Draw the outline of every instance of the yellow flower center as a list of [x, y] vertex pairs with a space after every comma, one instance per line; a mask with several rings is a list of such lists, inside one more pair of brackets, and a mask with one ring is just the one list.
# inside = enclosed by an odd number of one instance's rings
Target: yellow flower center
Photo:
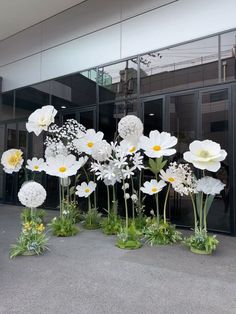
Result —
[[208, 155], [210, 155], [208, 151], [202, 150], [201, 152], [200, 150], [199, 156], [203, 158], [206, 158], [210, 156]]
[[34, 170], [38, 170], [39, 168], [39, 166], [34, 166]]
[[40, 232], [44, 231], [45, 228], [43, 224], [39, 224], [41, 225], [38, 225], [37, 230]]
[[135, 152], [136, 148], [137, 147], [133, 146], [129, 149], [130, 154], [131, 153]]
[[153, 146], [153, 150], [156, 151], [160, 151], [161, 149], [162, 148], [158, 145], [154, 145], [156, 146]]
[[157, 192], [157, 188], [153, 187], [152, 190], [152, 192], [155, 192], [153, 193]]
[[84, 193], [89, 193], [90, 191], [89, 187], [88, 189], [87, 187], [84, 191], [86, 192]]
[[22, 156], [21, 158], [22, 153], [20, 151], [16, 151], [15, 153], [11, 155], [8, 159], [8, 162], [9, 166], [14, 167], [16, 167], [18, 163], [22, 160]]
[[87, 145], [90, 149], [91, 148], [94, 146], [94, 143], [92, 142], [88, 142]]
[[59, 168], [59, 172], [63, 173], [67, 171], [67, 168], [63, 166]]
[[171, 177], [167, 180], [170, 182], [174, 182], [176, 180], [172, 177]]

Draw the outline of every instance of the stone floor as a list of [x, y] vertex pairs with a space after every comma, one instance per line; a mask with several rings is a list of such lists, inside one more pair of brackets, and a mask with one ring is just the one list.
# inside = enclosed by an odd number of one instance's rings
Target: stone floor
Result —
[[[0, 205], [0, 314], [7, 314], [15, 313], [34, 314], [111, 314], [115, 313], [130, 314], [188, 314], [195, 313], [208, 314], [212, 313], [227, 314], [236, 313], [236, 239], [231, 237], [219, 236], [220, 244], [218, 251], [212, 256], [201, 256], [192, 254], [182, 245], [165, 246], [152, 248], [146, 245], [141, 249], [133, 251], [120, 250], [114, 246], [115, 237], [106, 237], [99, 231], [88, 231], [82, 230], [77, 236], [69, 238], [59, 238], [51, 237], [50, 242], [51, 251], [40, 257], [19, 257], [10, 261], [8, 256], [10, 244], [14, 243], [20, 230], [19, 217], [21, 208]], [[49, 220], [56, 212], [48, 212]]]

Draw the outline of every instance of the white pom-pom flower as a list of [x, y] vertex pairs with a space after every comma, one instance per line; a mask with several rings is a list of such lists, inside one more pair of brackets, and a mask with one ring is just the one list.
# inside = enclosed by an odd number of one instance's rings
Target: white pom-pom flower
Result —
[[34, 132], [37, 137], [43, 130], [47, 131], [50, 124], [54, 123], [55, 117], [57, 113], [57, 111], [53, 106], [49, 105], [36, 110], [29, 116], [28, 121], [26, 124], [26, 128], [28, 132]]
[[121, 138], [124, 139], [135, 146], [140, 137], [143, 133], [143, 124], [141, 120], [137, 117], [133, 115], [127, 115], [120, 120], [118, 124], [118, 132]]
[[96, 160], [100, 162], [104, 162], [105, 161], [111, 156], [112, 152], [112, 148], [110, 144], [105, 140], [103, 140], [96, 143], [95, 144], [92, 150], [92, 157]]
[[76, 188], [77, 191], [74, 193], [80, 197], [84, 197], [86, 198], [92, 193], [95, 191], [97, 184], [92, 181], [91, 181], [87, 184], [86, 182], [82, 182], [80, 186], [79, 184]]
[[191, 151], [185, 152], [183, 156], [186, 161], [191, 163], [195, 166], [193, 167], [203, 170], [207, 170], [213, 172], [217, 172], [220, 168], [221, 164], [219, 163], [222, 161], [226, 158], [227, 154], [227, 152], [226, 151], [221, 149], [221, 146], [217, 143], [213, 141], [209, 140], [206, 140], [202, 141], [193, 141], [189, 146], [189, 150]]
[[176, 149], [171, 148], [176, 145], [178, 140], [175, 136], [171, 136], [171, 134], [166, 132], [161, 132], [161, 134], [158, 130], [154, 130], [150, 132], [149, 137], [143, 135], [140, 139], [140, 148], [144, 150], [145, 155], [146, 155], [151, 158], [159, 158], [163, 156], [170, 156], [176, 153]]
[[146, 194], [153, 195], [159, 193], [166, 185], [166, 183], [162, 180], [158, 181], [154, 179], [153, 178], [150, 182], [148, 181], [144, 182], [144, 186], [140, 188], [141, 191]]
[[45, 163], [43, 158], [37, 159], [39, 158], [33, 157], [32, 160], [28, 159], [27, 162], [26, 168], [32, 171], [39, 172], [43, 171], [45, 168]]
[[46, 191], [42, 185], [38, 183], [33, 181], [28, 181], [30, 182], [25, 182], [20, 189], [18, 193], [18, 197], [21, 204], [29, 208], [36, 208], [40, 206], [44, 203], [45, 200], [47, 195]]
[[3, 169], [5, 172], [10, 174], [14, 172], [18, 172], [20, 169], [24, 161], [22, 156], [23, 154], [23, 152], [21, 150], [17, 149], [9, 149], [3, 153], [1, 160], [1, 164], [3, 165], [4, 169]]
[[214, 195], [218, 194], [224, 189], [225, 185], [220, 180], [207, 176], [202, 178], [197, 181], [197, 185], [196, 189], [198, 192], [202, 192], [205, 194], [210, 195]]
[[50, 157], [56, 157], [57, 155], [61, 155], [65, 156], [69, 155], [69, 153], [67, 148], [62, 142], [54, 143], [54, 142], [52, 143], [46, 147], [45, 152], [44, 154], [46, 159]]

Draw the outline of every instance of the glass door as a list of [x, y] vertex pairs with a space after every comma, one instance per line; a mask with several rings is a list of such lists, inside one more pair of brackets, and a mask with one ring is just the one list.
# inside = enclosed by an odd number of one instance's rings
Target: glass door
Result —
[[153, 98], [155, 99], [143, 100], [142, 104], [143, 114], [144, 130], [144, 134], [148, 136], [151, 130], [158, 130], [161, 132], [165, 128], [164, 109], [164, 99], [162, 98]]

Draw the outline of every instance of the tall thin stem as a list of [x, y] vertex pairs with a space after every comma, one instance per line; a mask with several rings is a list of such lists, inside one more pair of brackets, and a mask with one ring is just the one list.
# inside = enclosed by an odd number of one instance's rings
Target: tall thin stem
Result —
[[194, 200], [193, 195], [194, 194], [190, 193], [190, 197], [192, 202], [194, 214], [194, 229], [195, 233], [197, 229], [197, 214], [196, 205]]
[[159, 226], [160, 219], [159, 216], [159, 204], [158, 193], [155, 194], [156, 206], [156, 213], [157, 225]]
[[117, 211], [116, 200], [115, 185], [112, 186], [113, 196], [113, 210], [115, 215], [117, 215]]
[[[127, 201], [125, 189], [123, 190], [124, 192], [124, 198], [125, 206], [126, 220], [126, 229], [128, 232], [128, 210]], [[125, 181], [123, 175], [122, 176], [123, 187], [125, 185]]]
[[62, 217], [62, 199], [61, 184], [61, 178], [59, 178], [59, 199], [60, 213], [60, 217]]
[[[135, 210], [134, 203], [132, 200], [132, 218], [134, 222], [135, 214]], [[132, 175], [131, 178], [131, 182], [132, 190], [132, 194], [136, 193], [134, 191], [134, 183]]]
[[[95, 190], [94, 193], [94, 208], [97, 209], [97, 195], [96, 191], [98, 190]], [[94, 183], [96, 183], [96, 177], [94, 173]]]
[[202, 230], [202, 220], [203, 206], [203, 193], [201, 193], [201, 199], [200, 208], [199, 219], [200, 221], [199, 226], [201, 232]]
[[110, 218], [110, 196], [109, 185], [107, 185], [107, 205], [108, 217], [108, 221]]
[[166, 222], [166, 210], [168, 198], [170, 192], [170, 188], [171, 184], [169, 183], [165, 198], [163, 212], [163, 218], [165, 224]]
[[207, 207], [207, 203], [208, 197], [207, 195], [205, 199], [204, 210], [204, 229], [207, 233], [207, 213], [206, 211]]

